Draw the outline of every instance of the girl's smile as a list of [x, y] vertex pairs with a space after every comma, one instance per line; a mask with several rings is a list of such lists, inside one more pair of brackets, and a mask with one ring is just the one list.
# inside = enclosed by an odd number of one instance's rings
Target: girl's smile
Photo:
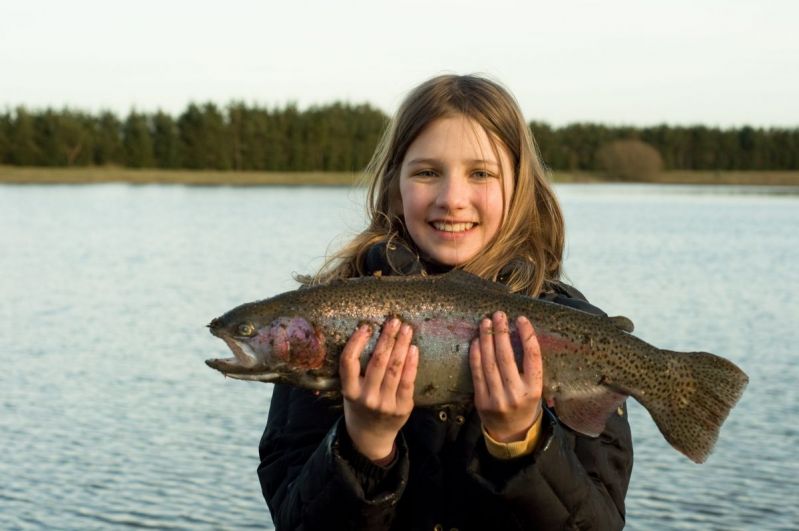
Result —
[[403, 159], [400, 178], [400, 191], [403, 215], [408, 232], [420, 250], [434, 260], [444, 265], [460, 265], [475, 257], [496, 235], [507, 211], [513, 189], [513, 175], [508, 154], [500, 142], [492, 139], [477, 122], [463, 115], [433, 120], [411, 144]]

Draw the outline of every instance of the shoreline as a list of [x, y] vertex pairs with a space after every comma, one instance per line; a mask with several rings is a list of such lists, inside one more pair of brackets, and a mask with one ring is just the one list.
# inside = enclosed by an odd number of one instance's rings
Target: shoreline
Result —
[[[112, 183], [149, 184], [172, 184], [198, 186], [261, 186], [268, 185], [291, 186], [352, 186], [358, 184], [360, 172], [283, 172], [146, 169], [136, 169], [113, 167], [32, 167], [0, 166], [0, 184], [89, 184]], [[697, 171], [675, 170], [665, 171], [647, 180], [624, 181], [609, 179], [598, 173], [586, 172], [567, 172], [555, 171], [551, 173], [551, 183], [626, 183], [767, 186], [799, 186], [799, 171]]]

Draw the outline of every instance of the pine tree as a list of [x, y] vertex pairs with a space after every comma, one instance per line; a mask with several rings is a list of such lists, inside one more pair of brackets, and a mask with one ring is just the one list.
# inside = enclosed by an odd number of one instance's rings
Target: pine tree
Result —
[[229, 147], [228, 132], [223, 115], [213, 103], [207, 103], [200, 107], [194, 104], [190, 104], [186, 111], [180, 116], [177, 123], [181, 142], [180, 157], [183, 167], [197, 169], [216, 169], [225, 170], [231, 168], [231, 151]]
[[160, 168], [176, 168], [180, 167], [180, 137], [177, 125], [171, 116], [159, 111], [152, 118], [152, 122], [153, 152], [156, 166]]
[[11, 149], [9, 136], [11, 128], [11, 116], [7, 113], [3, 113], [0, 117], [0, 164], [7, 164], [10, 162], [8, 158], [10, 154], [10, 149]]
[[11, 122], [10, 133], [10, 151], [7, 158], [10, 164], [28, 166], [33, 166], [40, 163], [40, 149], [36, 142], [36, 135], [34, 117], [23, 107], [18, 107], [15, 111], [14, 116]]
[[122, 165], [126, 163], [125, 151], [123, 147], [122, 136], [122, 123], [114, 114], [109, 111], [103, 111], [94, 122], [93, 133], [94, 133], [93, 150], [93, 163], [97, 165]]
[[147, 117], [132, 110], [125, 121], [123, 127], [123, 146], [126, 166], [134, 168], [143, 168], [154, 167], [155, 161], [153, 150], [153, 144]]

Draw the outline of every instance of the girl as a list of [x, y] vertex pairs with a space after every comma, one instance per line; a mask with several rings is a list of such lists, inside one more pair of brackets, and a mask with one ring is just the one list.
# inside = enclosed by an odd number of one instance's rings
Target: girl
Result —
[[[507, 317], [499, 312], [483, 320], [469, 352], [475, 396], [473, 404], [413, 410], [413, 391], [419, 353], [412, 343], [413, 329], [395, 319], [386, 321], [363, 376], [358, 361], [372, 332], [365, 327], [355, 330], [340, 359], [343, 406], [296, 388], [276, 384], [260, 449], [259, 479], [277, 529], [603, 529], [618, 529], [624, 526], [624, 499], [632, 468], [631, 437], [624, 408], [608, 421], [606, 430], [598, 439], [580, 436], [558, 423], [557, 414], [542, 404], [542, 362], [534, 328], [523, 316], [516, 323], [523, 339], [523, 371], [514, 362]], [[369, 166], [368, 212], [371, 225], [336, 254], [309, 283], [365, 275], [439, 274], [456, 267], [505, 284], [512, 290], [600, 314], [577, 290], [559, 282], [564, 236], [562, 214], [539, 161], [533, 138], [513, 97], [498, 84], [481, 77], [448, 75], [433, 78], [412, 91], [398, 110]]]

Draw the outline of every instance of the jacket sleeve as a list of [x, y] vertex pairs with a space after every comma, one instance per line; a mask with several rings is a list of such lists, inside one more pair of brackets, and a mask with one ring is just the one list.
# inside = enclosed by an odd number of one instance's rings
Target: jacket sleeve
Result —
[[604, 432], [597, 438], [581, 436], [561, 425], [550, 411], [545, 409], [546, 415], [538, 448], [531, 455], [508, 461], [499, 461], [492, 457], [482, 448], [478, 447], [475, 457], [469, 467], [469, 472], [479, 486], [492, 495], [504, 499], [515, 516], [520, 528], [553, 529], [592, 529], [605, 530], [622, 529], [624, 525], [624, 499], [632, 469], [632, 448], [630, 432], [625, 410], [622, 415], [612, 415]]
[[[624, 500], [632, 471], [633, 455], [632, 440], [625, 405], [609, 418], [604, 432], [595, 438], [580, 435], [560, 424], [554, 412], [545, 408], [545, 415], [537, 446], [532, 454], [505, 461], [498, 460], [490, 455], [483, 444], [479, 445], [467, 471], [481, 489], [504, 500], [521, 528], [552, 529], [591, 529], [606, 530], [623, 529], [625, 520]], [[576, 289], [559, 284], [554, 292], [545, 298], [557, 303], [567, 305], [587, 312], [604, 315], [602, 311], [588, 303]]]
[[259, 451], [261, 462], [258, 468], [258, 474], [264, 496], [271, 513], [273, 522], [278, 530], [388, 529], [393, 521], [395, 508], [407, 482], [408, 466], [407, 446], [401, 437], [397, 442], [397, 458], [388, 468], [376, 466], [354, 450], [347, 435], [340, 406], [306, 391], [282, 385], [275, 385], [266, 429], [261, 440]]

